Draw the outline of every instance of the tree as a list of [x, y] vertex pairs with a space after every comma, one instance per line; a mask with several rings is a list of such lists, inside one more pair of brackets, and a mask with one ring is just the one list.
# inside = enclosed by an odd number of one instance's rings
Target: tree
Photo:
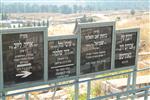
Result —
[[52, 12], [56, 13], [59, 12], [59, 9], [57, 5], [49, 5], [49, 11]]
[[80, 6], [78, 6], [78, 10], [80, 13], [83, 12], [83, 8], [80, 4]]
[[135, 15], [135, 10], [133, 9], [130, 11], [131, 15]]
[[40, 12], [40, 6], [36, 4], [33, 4], [32, 7], [32, 12]]
[[8, 17], [7, 13], [2, 13], [1, 17], [3, 17], [0, 19], [4, 20], [7, 20], [8, 18]]
[[94, 8], [93, 9], [92, 5], [86, 5], [85, 10], [86, 11], [92, 11]]
[[48, 6], [46, 5], [41, 5], [41, 12], [48, 12]]
[[116, 17], [116, 21], [120, 21], [122, 19], [119, 17], [120, 16]]
[[40, 21], [39, 21], [37, 26], [41, 26], [41, 25]]
[[62, 5], [60, 8], [60, 12], [64, 14], [68, 14], [72, 13], [72, 9], [67, 5]]
[[77, 5], [73, 5], [73, 13], [77, 13], [78, 7]]

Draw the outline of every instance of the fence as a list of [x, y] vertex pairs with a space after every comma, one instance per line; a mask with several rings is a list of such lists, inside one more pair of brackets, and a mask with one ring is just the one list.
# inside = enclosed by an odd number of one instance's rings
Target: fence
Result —
[[[38, 79], [34, 81], [29, 81], [25, 83], [21, 76], [19, 79], [20, 84], [15, 84], [15, 80], [18, 75], [22, 74], [18, 72], [13, 74], [15, 78], [10, 80], [12, 80], [11, 85], [9, 79], [12, 74], [7, 77], [7, 84], [2, 85], [4, 84], [3, 76], [3, 71], [15, 67], [11, 64], [8, 69], [4, 67], [2, 57], [7, 56], [7, 52], [3, 56], [3, 52], [8, 51], [3, 49], [0, 52], [0, 58], [1, 56], [0, 64], [1, 64], [0, 68], [1, 72], [0, 80], [0, 97], [4, 100], [9, 96], [12, 96], [21, 94], [25, 94], [26, 100], [30, 100], [29, 96], [30, 92], [38, 91], [42, 91], [52, 89], [54, 89], [54, 93], [52, 99], [56, 98], [55, 97], [56, 89], [60, 87], [70, 86], [74, 86], [74, 95], [73, 99], [78, 100], [80, 97], [80, 85], [85, 82], [87, 86], [86, 97], [87, 100], [94, 100], [105, 99], [115, 97], [118, 99], [123, 98], [129, 97], [136, 98], [137, 92], [143, 90], [144, 92], [145, 100], [148, 98], [149, 90], [149, 86], [140, 89], [136, 89], [136, 85], [137, 73], [138, 72], [150, 69], [148, 68], [137, 70], [137, 59], [139, 35], [139, 29], [115, 30], [115, 22], [108, 22], [106, 23], [95, 23], [81, 24], [78, 31], [82, 30], [85, 35], [87, 30], [91, 30], [90, 31], [91, 36], [86, 37], [79, 34], [64, 36], [48, 37], [47, 33], [47, 29], [43, 28], [36, 28], [12, 30], [6, 30], [2, 31], [2, 36], [0, 33], [0, 46], [2, 49], [2, 38], [7, 43], [8, 39], [9, 33], [12, 39], [11, 41], [15, 41], [17, 39], [12, 37], [19, 36], [18, 40], [22, 40], [22, 33], [26, 33], [24, 37], [29, 35], [33, 43], [37, 44], [40, 47], [45, 47], [42, 49], [38, 49], [34, 47], [40, 55], [44, 55], [44, 59], [40, 59], [44, 62], [39, 63], [37, 59], [34, 59], [34, 61], [38, 62], [37, 65], [32, 64], [30, 65], [34, 65], [34, 70], [39, 69], [35, 66], [38, 65], [42, 65], [38, 68], [41, 69], [44, 65], [43, 71], [35, 71], [33, 75], [44, 74], [39, 77], [43, 76], [43, 80], [39, 80], [42, 78], [36, 77]], [[57, 58], [59, 56], [54, 56], [50, 55], [51, 57], [47, 57], [49, 51], [53, 51], [53, 47], [59, 51], [63, 51], [58, 49], [60, 42], [65, 40], [70, 41], [71, 45], [69, 48], [74, 48], [71, 52], [67, 53], [67, 57], [63, 59], [64, 67], [69, 64], [65, 62], [66, 58], [69, 59], [70, 55], [72, 58], [72, 51], [75, 56], [71, 62], [73, 62], [73, 76], [69, 75], [72, 77], [59, 78], [55, 80], [55, 75], [52, 80], [49, 76], [49, 68], [56, 67], [60, 64], [51, 64], [54, 66], [49, 65], [48, 60], [48, 58]], [[92, 90], [92, 85], [91, 87], [92, 82], [97, 80], [101, 80], [121, 75], [127, 75], [127, 90], [123, 92], [119, 92], [113, 93], [103, 96], [91, 97]], [[129, 49], [129, 53], [135, 55], [131, 59], [121, 58], [120, 60], [125, 59], [125, 63], [128, 65], [120, 64], [118, 68], [115, 64], [116, 59], [114, 54], [116, 53], [116, 48], [114, 47], [117, 43], [114, 42], [117, 36], [119, 41], [118, 44], [120, 47], [120, 43], [127, 44], [119, 40], [122, 33], [123, 33], [123, 37], [131, 36], [130, 38], [123, 38], [127, 41], [132, 39], [131, 37], [135, 37], [133, 45], [137, 46]], [[92, 48], [93, 45], [97, 45], [98, 43], [95, 44], [94, 41], [97, 39], [101, 45], [99, 33], [101, 29], [107, 33], [106, 36], [102, 42], [105, 42], [105, 44], [102, 43], [104, 50], [101, 50], [106, 54], [101, 55], [100, 49], [102, 48], [98, 45], [98, 51], [95, 52], [95, 48]], [[93, 55], [96, 54], [98, 53], [101, 58], [97, 59], [92, 62], [91, 63], [92, 57], [98, 57], [92, 56], [92, 53], [84, 52], [87, 47], [92, 49]], [[88, 69], [85, 69], [80, 70], [82, 62], [84, 67], [88, 65]], [[100, 66], [94, 64], [98, 64], [102, 65], [100, 67], [93, 70], [92, 66]], [[102, 56], [106, 59], [100, 63], [96, 61], [102, 60]], [[13, 71], [4, 72], [4, 76], [8, 76], [6, 75]], [[81, 54], [91, 55], [87, 58], [83, 55], [83, 59]], [[68, 45], [63, 47], [64, 51], [68, 49]], [[81, 37], [88, 39], [81, 42]], [[30, 36], [31, 32], [33, 34], [39, 34], [35, 36]], [[37, 42], [38, 38], [39, 39], [44, 42]], [[8, 59], [7, 58], [8, 62], [15, 59]], [[109, 75], [104, 75], [107, 73], [112, 73]], [[49, 44], [53, 44], [52, 46], [48, 47]], [[83, 60], [87, 59], [86, 64]], [[127, 54], [127, 58], [131, 58]], [[55, 62], [55, 60], [51, 60], [51, 62]], [[87, 74], [87, 70], [91, 73]], [[90, 44], [89, 39], [92, 39]], [[106, 47], [113, 47], [111, 49]], [[91, 34], [94, 32], [96, 35]], [[29, 71], [27, 70], [20, 70], [23, 71]], [[112, 33], [118, 33], [116, 35]], [[111, 33], [114, 36], [110, 36]], [[40, 38], [42, 34], [43, 38]], [[124, 54], [124, 51], [120, 52]], [[131, 64], [130, 61], [134, 61]], [[53, 70], [50, 68], [50, 72]], [[24, 38], [27, 40], [28, 41], [28, 38]], [[27, 42], [24, 42], [25, 45]], [[107, 42], [105, 38], [107, 38]], [[109, 58], [108, 60], [107, 62], [107, 58]], [[20, 47], [23, 49], [25, 48]], [[107, 52], [104, 51], [111, 51]], [[7, 62], [4, 63], [7, 64]], [[59, 42], [54, 41], [59, 41]], [[81, 44], [84, 43], [86, 44]], [[17, 54], [16, 57], [17, 59]], [[7, 57], [10, 58], [12, 57]], [[70, 72], [71, 73], [72, 69]], [[4, 45], [5, 48], [5, 44]]]
[[[100, 77], [96, 77], [83, 80], [83, 79], [78, 78], [69, 83], [54, 83], [54, 85], [43, 87], [39, 87], [30, 89], [22, 90], [18, 92], [7, 93], [10, 92], [6, 90], [4, 91], [0, 91], [2, 92], [1, 94], [1, 98], [2, 100], [6, 100], [7, 95], [8, 96], [12, 96], [21, 94], [25, 94], [26, 100], [29, 100], [29, 94], [28, 94], [29, 92], [47, 90], [51, 89], [55, 89], [61, 87], [69, 86], [74, 85], [75, 89], [74, 87], [75, 96], [74, 94], [74, 100], [78, 100], [79, 98], [79, 89], [80, 91], [79, 85], [83, 83], [87, 83], [87, 93], [86, 91], [87, 96], [86, 99], [89, 100], [101, 100], [105, 99], [103, 100], [109, 99], [113, 97], [117, 99], [115, 100], [120, 100], [121, 98], [121, 100], [125, 99], [130, 98], [133, 100], [138, 96], [136, 95], [140, 95], [144, 96], [144, 100], [148, 100], [148, 96], [150, 93], [149, 88], [150, 90], [150, 86], [149, 85], [142, 88], [136, 88], [136, 74], [139, 72], [143, 71], [150, 70], [150, 68], [145, 68], [137, 70], [134, 70], [134, 66], [133, 68], [129, 69], [129, 71], [125, 72], [119, 72], [122, 70], [118, 70], [118, 71], [117, 75], [116, 73], [112, 75], [108, 75]], [[107, 95], [103, 96], [99, 96], [91, 98], [91, 82], [97, 80], [105, 79], [106, 78], [110, 78], [115, 76], [119, 76], [120, 75], [126, 75], [128, 76], [127, 83], [127, 90], [123, 92], [112, 93], [112, 94]], [[112, 73], [117, 71], [110, 71]], [[44, 83], [46, 84], [42, 84], [45, 85], [49, 83]], [[40, 86], [42, 85], [38, 85], [36, 86]], [[102, 72], [103, 74], [105, 73], [103, 72]]]

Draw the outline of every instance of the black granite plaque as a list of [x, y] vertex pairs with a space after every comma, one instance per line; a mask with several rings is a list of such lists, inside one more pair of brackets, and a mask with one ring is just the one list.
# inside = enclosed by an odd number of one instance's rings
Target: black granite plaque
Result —
[[77, 46], [77, 40], [75, 39], [63, 39], [59, 40], [52, 40], [48, 42], [48, 73], [49, 79], [55, 79], [64, 78], [72, 76], [75, 76], [76, 74], [76, 58], [77, 52], [76, 54]]
[[4, 85], [12, 85], [20, 83], [37, 81], [39, 80], [43, 80], [44, 59], [44, 33], [42, 32], [31, 32], [27, 33], [19, 33], [3, 34], [2, 37], [2, 47], [3, 61], [4, 79]]
[[133, 66], [135, 65], [136, 53], [137, 37], [137, 32], [128, 32], [124, 33], [116, 33], [116, 46], [115, 53], [116, 51], [115, 58], [115, 68], [120, 68], [124, 67]]
[[86, 28], [82, 28], [81, 31], [81, 69], [80, 67], [81, 74], [85, 74], [90, 73], [102, 71], [106, 70], [111, 69], [111, 59], [112, 43], [112, 38], [113, 30], [113, 26], [106, 26], [102, 27], [98, 27]]

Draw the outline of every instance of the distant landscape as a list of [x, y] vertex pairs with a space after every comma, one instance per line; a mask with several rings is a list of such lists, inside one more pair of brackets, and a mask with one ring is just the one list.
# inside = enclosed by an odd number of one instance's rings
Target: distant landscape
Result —
[[115, 10], [131, 9], [140, 10], [149, 10], [150, 5], [148, 4], [150, 3], [149, 0], [123, 0], [125, 1], [119, 0], [107, 0], [109, 1], [101, 0], [93, 0], [95, 1], [87, 0], [52, 0], [45, 0], [39, 1], [41, 0], [36, 0], [36, 3], [35, 0], [24, 0], [26, 1], [18, 0], [2, 0], [2, 3], [0, 9], [1, 13], [36, 13], [44, 12], [55, 13], [69, 14], [74, 13], [94, 11], [98, 11]]
[[[46, 19], [50, 20], [51, 24], [49, 27], [49, 35], [54, 35], [59, 33], [64, 34], [68, 34], [72, 33], [75, 25], [75, 22], [76, 18], [80, 18], [84, 16], [85, 15], [97, 21], [112, 20], [116, 20], [116, 27], [117, 29], [124, 28], [136, 27], [140, 27], [141, 37], [140, 46], [140, 52], [150, 52], [150, 13], [149, 9], [150, 7], [149, 3], [150, 4], [149, 0], [132, 0], [134, 1], [128, 0], [123, 1], [121, 0], [111, 0], [107, 2], [103, 0], [97, 1], [98, 0], [93, 1], [85, 0], [77, 1], [79, 0], [69, 0], [71, 1], [64, 0], [60, 2], [59, 0], [53, 1], [55, 0], [43, 0], [42, 2], [38, 0], [36, 2], [33, 0], [26, 0], [26, 2], [22, 2], [19, 0], [3, 0], [0, 9], [2, 17], [2, 20], [39, 20]], [[142, 62], [150, 62], [150, 56], [143, 57], [143, 55], [141, 59], [140, 57], [139, 68], [141, 68], [146, 66], [150, 66], [150, 63], [143, 64]], [[142, 73], [142, 75], [144, 74], [146, 73]]]
[[[138, 68], [150, 67], [150, 1], [148, 0], [92, 0], [38, 0], [2, 0], [0, 7], [0, 28], [3, 28], [3, 24], [10, 26], [6, 28], [12, 28], [12, 26], [7, 24], [24, 24], [27, 26], [18, 26], [19, 28], [22, 27], [35, 27], [37, 26], [32, 24], [34, 23], [32, 22], [36, 22], [40, 25], [36, 25], [38, 26], [42, 25], [44, 26], [42, 22], [45, 20], [49, 22], [48, 29], [48, 34], [49, 36], [58, 35], [68, 35], [73, 34], [77, 19], [87, 19], [91, 21], [92, 22], [111, 21], [115, 21], [116, 23], [116, 30], [130, 28], [140, 28], [140, 40], [139, 47]], [[95, 96], [104, 95], [104, 91], [102, 87], [102, 83], [106, 80], [107, 80], [107, 82], [110, 80], [122, 78], [126, 78], [128, 76], [126, 75], [121, 75], [123, 76], [111, 77], [111, 78], [92, 82], [92, 87], [91, 92], [92, 90], [92, 95], [90, 96]], [[63, 87], [58, 88], [56, 95], [56, 98], [60, 98], [65, 96], [65, 97], [70, 99], [64, 99], [67, 100], [73, 100], [74, 92], [74, 87], [70, 86], [70, 87], [61, 88]], [[39, 98], [52, 98], [54, 93], [55, 96], [55, 90], [47, 90], [49, 91], [39, 92], [34, 92], [30, 93], [30, 99], [33, 100], [42, 100]], [[78, 100], [85, 100], [86, 96], [86, 84], [81, 84], [79, 88], [80, 88], [80, 99]], [[138, 72], [139, 77], [140, 76], [146, 76], [150, 75], [150, 70], [145, 70], [147, 71]], [[13, 99], [16, 100], [23, 100], [24, 96], [19, 96], [15, 98], [22, 98], [20, 99]], [[13, 97], [8, 97], [7, 100], [11, 100], [16, 97], [15, 96]], [[120, 85], [124, 82], [118, 81]], [[105, 73], [110, 75], [113, 73]], [[130, 70], [126, 70], [124, 71], [128, 71]]]

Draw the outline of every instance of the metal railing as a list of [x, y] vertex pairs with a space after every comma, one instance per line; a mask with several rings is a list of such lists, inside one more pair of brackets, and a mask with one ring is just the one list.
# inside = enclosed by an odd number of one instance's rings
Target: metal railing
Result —
[[[86, 93], [87, 95], [86, 99], [89, 100], [106, 100], [115, 96], [116, 100], [125, 100], [130, 97], [133, 99], [131, 100], [135, 100], [137, 94], [144, 96], [144, 100], [148, 100], [148, 95], [150, 95], [150, 90], [149, 92], [150, 87], [149, 85], [142, 88], [135, 88], [136, 83], [135, 85], [136, 78], [135, 76], [138, 72], [147, 71], [145, 70], [150, 70], [150, 67], [144, 67], [146, 68], [135, 70], [130, 70], [126, 72], [118, 72], [120, 71], [119, 69], [117, 74], [116, 71], [111, 72], [112, 74], [113, 75], [109, 75], [96, 77], [85, 79], [81, 79], [80, 77], [73, 80], [67, 80], [72, 82], [65, 82], [63, 83], [59, 82], [52, 85], [48, 84], [44, 86], [39, 87], [30, 89], [28, 88], [24, 90], [21, 90], [17, 92], [9, 93], [9, 91], [5, 90], [1, 91], [0, 97], [2, 100], [6, 100], [6, 97], [9, 96], [13, 96], [21, 94], [25, 94], [26, 100], [29, 100], [29, 96], [28, 93], [37, 91], [41, 91], [45, 90], [54, 89], [67, 86], [72, 86], [72, 84], [75, 88], [74, 89], [74, 100], [78, 100], [79, 98], [79, 85], [82, 83], [87, 83], [87, 89]], [[119, 75], [126, 75], [128, 76], [127, 80], [127, 90], [123, 92], [114, 93], [107, 95], [95, 97], [91, 98], [91, 83], [92, 81], [104, 79], [113, 77], [117, 76], [121, 76]], [[112, 73], [116, 72], [115, 73], [115, 74]], [[128, 88], [129, 87], [131, 88]]]

